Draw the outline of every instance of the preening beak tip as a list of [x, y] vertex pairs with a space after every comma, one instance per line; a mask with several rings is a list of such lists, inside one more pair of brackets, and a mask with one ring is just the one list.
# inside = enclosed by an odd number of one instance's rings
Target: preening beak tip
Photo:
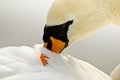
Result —
[[50, 59], [48, 56], [42, 53], [41, 52], [40, 59], [41, 61], [44, 66], [47, 66], [48, 64], [48, 59]]

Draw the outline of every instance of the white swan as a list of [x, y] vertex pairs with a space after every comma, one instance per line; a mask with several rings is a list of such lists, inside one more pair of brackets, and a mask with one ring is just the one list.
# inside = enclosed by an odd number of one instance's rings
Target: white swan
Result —
[[[64, 48], [70, 45], [77, 40], [81, 39], [85, 37], [94, 32], [100, 28], [104, 27], [104, 26], [109, 24], [112, 23], [118, 25], [120, 24], [120, 5], [119, 0], [83, 0], [55, 0], [55, 1], [50, 9], [48, 13], [46, 24], [44, 30], [43, 41], [44, 39], [44, 47], [58, 54], [60, 54]], [[49, 63], [47, 59], [49, 59], [49, 57], [48, 55], [44, 55], [44, 53], [43, 52], [40, 58], [44, 66], [49, 65]]]
[[[14, 47], [4, 48], [0, 50], [0, 62], [0, 74], [1, 80], [67, 80], [65, 79], [72, 80], [112, 80], [112, 78], [103, 72], [88, 63], [85, 62], [77, 59], [71, 56], [66, 54], [64, 55], [60, 54], [64, 48], [70, 45], [77, 40], [82, 38], [89, 34], [98, 29], [104, 25], [110, 23], [110, 22], [119, 23], [119, 9], [120, 5], [118, 4], [119, 0], [88, 0], [56, 0], [48, 13], [47, 22], [44, 29], [44, 33], [43, 37], [44, 43], [43, 47], [40, 47], [39, 44], [36, 48], [24, 47]], [[39, 59], [39, 54], [41, 60], [42, 64], [40, 64]]]
[[[99, 29], [111, 23], [118, 25], [119, 25], [120, 21], [120, 5], [119, 0], [83, 0], [55, 0], [55, 1], [50, 9], [48, 13], [46, 24], [44, 30], [43, 41], [44, 39], [44, 47], [58, 54], [61, 53], [64, 48], [71, 45], [72, 43], [85, 37], [89, 35]], [[40, 57], [42, 61], [43, 65], [45, 65], [45, 67], [48, 63], [46, 59], [45, 58], [49, 59], [49, 56], [45, 55], [42, 53], [41, 57]]]

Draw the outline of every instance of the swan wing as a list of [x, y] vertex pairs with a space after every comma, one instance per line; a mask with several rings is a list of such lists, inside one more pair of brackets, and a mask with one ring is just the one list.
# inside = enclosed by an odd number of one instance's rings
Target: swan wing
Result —
[[[0, 79], [1, 79], [12, 76], [16, 76], [18, 74], [25, 74], [29, 73], [40, 72], [42, 71], [42, 67], [40, 63], [39, 57], [38, 54], [35, 53], [34, 49], [29, 47], [23, 46], [19, 47], [9, 47], [1, 48], [0, 51]], [[37, 67], [41, 66], [40, 68]]]
[[[1, 48], [0, 51], [0, 80], [112, 80], [111, 77], [106, 74], [92, 65], [86, 62], [75, 58], [67, 54], [59, 55], [57, 55], [42, 47], [40, 46], [42, 45], [35, 45], [34, 48], [25, 46], [17, 47], [11, 47]], [[49, 65], [45, 67], [41, 64], [39, 57], [41, 52], [44, 53], [50, 57], [49, 61]]]
[[76, 80], [74, 79], [73, 78], [69, 76], [67, 78], [67, 76], [60, 73], [53, 69], [58, 65], [51, 64], [54, 66], [52, 67], [53, 66], [44, 67], [41, 63], [39, 58], [40, 54], [40, 51], [39, 50], [41, 45], [38, 46], [34, 48], [25, 46], [17, 47], [9, 47], [1, 48], [0, 51], [0, 80], [51, 80], [49, 79], [54, 80]]

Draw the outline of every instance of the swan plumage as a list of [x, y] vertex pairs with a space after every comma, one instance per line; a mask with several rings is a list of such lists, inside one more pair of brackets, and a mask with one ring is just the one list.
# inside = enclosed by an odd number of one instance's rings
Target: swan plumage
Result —
[[120, 80], [120, 63], [119, 65], [115, 67], [115, 69], [111, 72], [110, 76], [114, 79], [112, 80]]
[[[36, 45], [34, 48], [25, 46], [19, 47], [8, 47], [0, 49], [0, 80], [68, 80], [111, 80], [115, 79], [115, 78], [114, 74], [119, 76], [119, 73], [115, 70], [119, 70], [118, 68], [114, 70], [111, 74], [112, 78], [103, 72], [92, 65], [84, 61], [75, 58], [67, 54], [60, 54], [63, 49], [75, 41], [82, 38], [103, 26], [113, 21], [114, 23], [119, 22], [119, 15], [118, 17], [119, 11], [119, 3], [118, 5], [119, 0], [89, 0], [91, 1], [85, 0], [77, 0], [74, 2], [75, 0], [55, 0], [54, 4], [53, 4], [48, 13], [47, 20], [47, 22], [44, 29], [44, 34], [45, 32], [43, 39], [45, 43], [44, 45]], [[43, 53], [48, 56], [49, 56], [48, 64], [47, 66], [43, 66], [42, 62], [46, 61], [47, 60], [43, 58], [45, 57], [41, 57], [39, 56]], [[59, 31], [63, 31], [64, 31], [64, 35], [63, 32], [60, 32], [62, 34], [59, 35]], [[63, 45], [61, 45], [57, 43], [61, 43]], [[41, 63], [39, 59], [39, 58], [41, 58]], [[120, 78], [116, 78], [116, 80], [119, 79]], [[57, 29], [59, 25], [59, 29]]]
[[[86, 62], [75, 58], [70, 55], [66, 54], [63, 54], [57, 55], [50, 51], [44, 48], [39, 44], [38, 44], [33, 47], [35, 48], [25, 46], [17, 47], [11, 47], [1, 48], [0, 51], [0, 80], [35, 80], [67, 80], [65, 79], [74, 80], [112, 80], [112, 78], [103, 72], [92, 65]], [[43, 52], [47, 54], [51, 58], [49, 61], [49, 65], [47, 66], [43, 66], [39, 59], [39, 56], [41, 52]]]

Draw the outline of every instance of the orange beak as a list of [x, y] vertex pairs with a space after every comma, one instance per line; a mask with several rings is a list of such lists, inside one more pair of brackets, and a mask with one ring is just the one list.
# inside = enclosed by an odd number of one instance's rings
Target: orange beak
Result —
[[[51, 47], [51, 51], [56, 53], [59, 54], [60, 54], [65, 47], [66, 43], [60, 40], [53, 38], [55, 37], [50, 37], [50, 39], [52, 42]], [[44, 46], [43, 47], [47, 48], [48, 44], [49, 43], [44, 43]]]
[[[60, 54], [65, 47], [66, 47], [66, 43], [58, 39], [53, 38], [55, 37], [50, 37], [51, 43], [52, 41], [51, 46], [51, 51], [57, 53], [55, 54]], [[43, 65], [46, 66], [48, 63], [47, 59], [50, 59], [48, 56], [42, 53], [40, 57], [41, 60]], [[48, 42], [46, 43], [44, 43], [43, 47], [47, 48], [48, 46]]]

